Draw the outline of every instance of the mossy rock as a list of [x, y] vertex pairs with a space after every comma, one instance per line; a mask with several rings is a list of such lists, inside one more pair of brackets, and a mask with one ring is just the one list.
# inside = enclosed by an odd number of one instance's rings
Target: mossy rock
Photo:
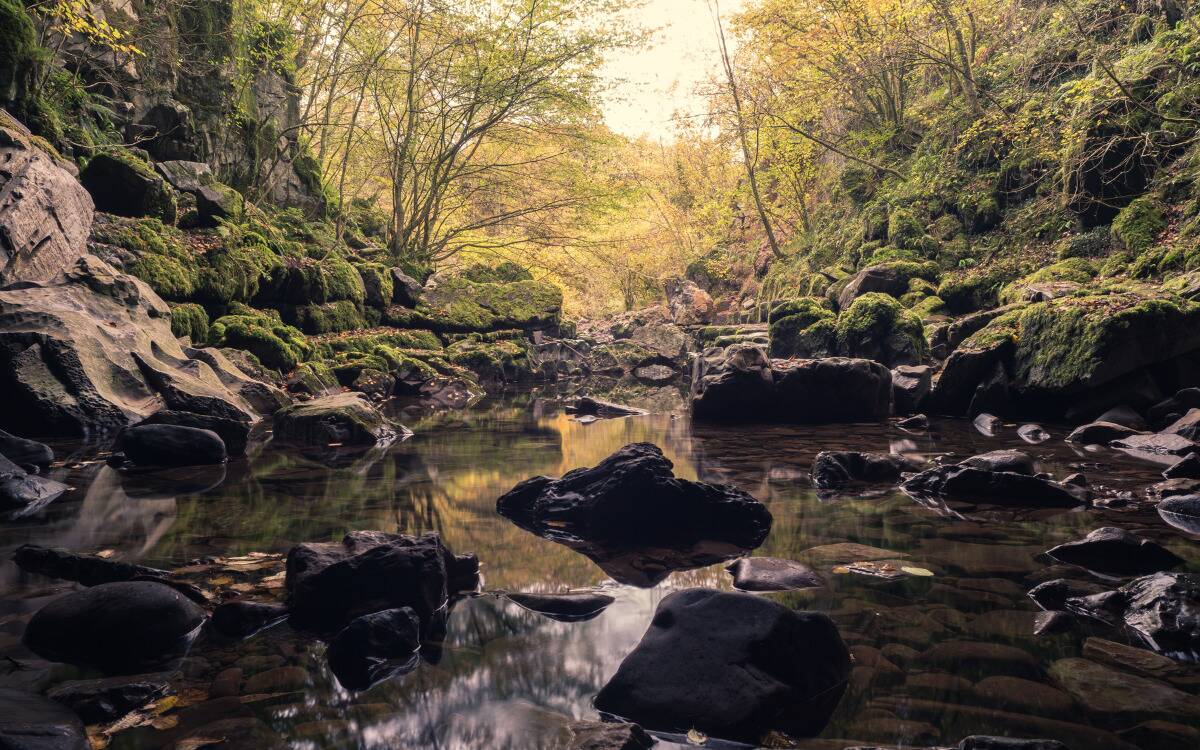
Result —
[[362, 306], [366, 297], [366, 289], [362, 278], [354, 266], [344, 259], [336, 255], [320, 260], [308, 259], [288, 259], [275, 269], [268, 289], [264, 290], [264, 298], [276, 304], [303, 305], [319, 304], [346, 300]]
[[263, 286], [281, 266], [281, 258], [265, 244], [253, 243], [230, 248], [223, 247], [209, 253], [205, 259], [205, 265], [201, 268], [196, 287], [196, 297], [206, 302], [223, 305], [235, 302], [248, 303], [256, 297]]
[[27, 98], [35, 93], [33, 89], [45, 55], [38, 43], [37, 29], [25, 8], [21, 0], [0, 0], [0, 106], [10, 107], [20, 116], [28, 107]]
[[888, 213], [887, 239], [890, 244], [899, 248], [917, 250], [925, 233], [923, 224], [910, 209], [893, 207]]
[[171, 325], [172, 333], [177, 337], [188, 337], [193, 345], [202, 345], [207, 342], [209, 331], [209, 316], [202, 306], [192, 303], [178, 304], [171, 307]]
[[803, 314], [787, 316], [772, 323], [770, 330], [770, 355], [775, 358], [814, 358], [832, 356], [837, 353], [836, 316], [832, 312], [825, 310], [823, 315], [809, 315]]
[[416, 311], [433, 330], [443, 332], [484, 332], [497, 329], [516, 328], [526, 331], [556, 328], [561, 320], [562, 291], [551, 283], [526, 280], [506, 283], [477, 283], [462, 277], [440, 278], [435, 287], [428, 290]]
[[839, 315], [836, 325], [837, 347], [842, 355], [872, 359], [891, 367], [898, 365], [919, 363], [925, 352], [925, 341], [923, 324], [918, 316], [907, 310], [892, 296], [875, 291], [858, 297]]
[[99, 153], [92, 157], [80, 174], [80, 181], [92, 196], [98, 210], [121, 216], [136, 218], [145, 217], [156, 218], [168, 224], [175, 224], [178, 208], [174, 193], [163, 178], [157, 174], [148, 162], [126, 149], [113, 148]]
[[946, 274], [938, 287], [937, 294], [945, 303], [950, 311], [957, 313], [966, 313], [997, 306], [1000, 291], [1004, 285], [1020, 277], [1021, 273], [1019, 265], [1015, 262], [999, 262], [983, 266]]
[[121, 248], [132, 258], [125, 263], [125, 270], [146, 282], [164, 299], [176, 301], [189, 299], [195, 292], [199, 276], [200, 262], [185, 245], [182, 233], [156, 219], [115, 219], [105, 222], [97, 222], [92, 231], [92, 239], [96, 242]]
[[518, 340], [510, 339], [489, 342], [467, 339], [448, 345], [445, 358], [451, 363], [465, 368], [476, 374], [482, 382], [514, 382], [532, 380], [536, 374], [537, 369], [534, 358], [527, 342], [523, 339]]
[[932, 296], [927, 296], [920, 300], [915, 302], [910, 308], [911, 312], [925, 321], [946, 315], [948, 311], [944, 302], [941, 298], [934, 295]]
[[462, 278], [478, 283], [508, 283], [533, 280], [532, 274], [525, 268], [511, 261], [505, 261], [495, 266], [491, 266], [481, 263], [474, 263], [461, 270], [458, 274]]
[[1056, 254], [1059, 260], [1066, 260], [1072, 258], [1095, 258], [1108, 255], [1112, 248], [1112, 236], [1109, 227], [1101, 226], [1080, 234], [1073, 234], [1060, 240], [1056, 245]]
[[277, 313], [257, 310], [239, 309], [238, 313], [220, 317], [211, 324], [209, 331], [210, 338], [216, 345], [246, 350], [255, 355], [265, 366], [285, 373], [293, 370], [309, 355], [310, 347], [303, 333], [294, 327], [283, 324]]
[[1112, 236], [1127, 250], [1136, 256], [1156, 245], [1157, 237], [1167, 228], [1167, 221], [1162, 206], [1158, 200], [1150, 196], [1143, 196], [1133, 201], [1116, 215], [1112, 224]]
[[308, 334], [316, 335], [357, 330], [365, 327], [365, 320], [359, 307], [354, 302], [347, 300], [319, 304], [295, 306], [288, 309], [288, 322]]
[[1099, 272], [1094, 263], [1085, 258], [1071, 258], [1053, 264], [1006, 285], [999, 294], [1000, 304], [1011, 304], [1023, 300], [1030, 286], [1048, 282], [1069, 282], [1082, 285], [1090, 282]]
[[429, 330], [399, 330], [388, 328], [378, 328], [341, 335], [315, 338], [311, 340], [315, 355], [322, 357], [332, 357], [343, 352], [357, 352], [367, 354], [374, 354], [382, 347], [394, 350], [426, 350], [440, 353], [443, 348], [440, 340]]
[[360, 275], [364, 290], [364, 303], [370, 307], [382, 308], [393, 303], [394, 279], [390, 267], [377, 263], [360, 262], [353, 264]]

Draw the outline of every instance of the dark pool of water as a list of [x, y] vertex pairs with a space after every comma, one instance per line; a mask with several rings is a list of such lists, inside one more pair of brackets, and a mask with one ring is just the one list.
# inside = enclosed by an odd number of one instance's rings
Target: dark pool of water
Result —
[[[731, 587], [723, 565], [674, 572], [652, 588], [621, 583], [579, 553], [519, 529], [495, 513], [495, 499], [523, 478], [593, 465], [626, 443], [645, 440], [659, 445], [682, 477], [736, 484], [769, 505], [775, 525], [758, 555], [797, 557], [815, 546], [849, 542], [878, 547], [936, 575], [888, 581], [825, 569], [828, 587], [773, 596], [789, 605], [829, 612], [858, 655], [854, 678], [826, 731], [801, 746], [838, 748], [855, 744], [952, 745], [971, 732], [1058, 738], [1074, 749], [1154, 747], [1146, 720], [1168, 721], [1180, 731], [1200, 724], [1200, 672], [1193, 666], [1149, 677], [1089, 650], [1088, 658], [1109, 670], [1105, 683], [1066, 692], [1057, 677], [1093, 635], [1123, 643], [1121, 633], [1079, 630], [1037, 638], [1031, 633], [1036, 608], [1024, 593], [1035, 584], [1058, 576], [1088, 579], [1090, 574], [1038, 557], [1043, 550], [1104, 525], [1120, 525], [1166, 544], [1200, 571], [1200, 546], [1159, 520], [1151, 507], [1085, 511], [1004, 511], [962, 506], [934, 511], [895, 491], [822, 496], [806, 479], [813, 455], [826, 449], [897, 450], [928, 457], [963, 456], [1003, 447], [1026, 448], [1056, 477], [1083, 470], [1100, 494], [1143, 489], [1162, 469], [1112, 452], [1078, 453], [1061, 441], [1065, 430], [1048, 425], [1054, 440], [1029, 447], [1008, 427], [996, 438], [983, 437], [966, 422], [942, 421], [916, 435], [886, 425], [713, 427], [692, 424], [684, 415], [662, 414], [582, 425], [568, 417], [548, 394], [524, 393], [490, 400], [469, 411], [403, 416], [416, 436], [385, 451], [339, 459], [265, 447], [214, 476], [195, 477], [198, 493], [185, 495], [124, 478], [82, 447], [54, 475], [76, 488], [38, 517], [0, 526], [0, 683], [44, 688], [82, 673], [38, 660], [20, 646], [19, 636], [30, 613], [71, 585], [21, 573], [7, 559], [19, 543], [54, 545], [173, 569], [198, 558], [285, 551], [296, 542], [337, 539], [348, 530], [439, 531], [454, 552], [475, 552], [483, 563], [485, 589], [552, 592], [594, 587], [618, 600], [595, 620], [559, 623], [488, 595], [455, 604], [441, 660], [359, 694], [345, 692], [327, 670], [321, 644], [298, 639], [283, 625], [238, 645], [198, 642], [183, 667], [193, 703], [223, 670], [241, 667], [246, 678], [283, 666], [300, 667], [305, 685], [284, 684], [264, 698], [201, 702], [179, 721], [196, 722], [200, 711], [260, 718], [294, 748], [564, 748], [564, 721], [596, 716], [590, 700], [641, 637], [658, 602], [673, 590], [694, 586]], [[146, 727], [116, 735], [112, 747], [159, 747], [171, 733]], [[956, 657], [964, 642], [1002, 646], [986, 659]], [[1166, 698], [1127, 705], [1149, 678]]]

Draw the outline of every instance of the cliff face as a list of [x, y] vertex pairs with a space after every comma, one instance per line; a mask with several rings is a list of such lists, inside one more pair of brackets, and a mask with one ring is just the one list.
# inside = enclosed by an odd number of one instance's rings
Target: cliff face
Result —
[[300, 144], [300, 93], [294, 82], [292, 61], [287, 59], [287, 39], [279, 30], [264, 24], [240, 24], [232, 0], [193, 0], [183, 3], [154, 0], [103, 0], [91, 5], [95, 17], [129, 33], [129, 40], [142, 54], [117, 52], [98, 46], [79, 34], [53, 44], [64, 68], [78, 74], [93, 90], [113, 102], [112, 117], [125, 142], [138, 144], [156, 161], [197, 161], [209, 163], [218, 179], [261, 201], [302, 210], [311, 217], [324, 215], [327, 204], [314, 163]]

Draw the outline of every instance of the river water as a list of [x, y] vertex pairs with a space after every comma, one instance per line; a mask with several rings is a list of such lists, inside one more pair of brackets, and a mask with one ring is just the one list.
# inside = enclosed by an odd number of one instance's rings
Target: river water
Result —
[[[1053, 577], [1101, 580], [1041, 556], [1042, 551], [1105, 525], [1122, 526], [1165, 544], [1200, 571], [1200, 546], [1160, 521], [1149, 504], [1085, 511], [993, 510], [966, 505], [927, 509], [896, 490], [829, 495], [815, 491], [806, 477], [813, 457], [820, 450], [901, 451], [933, 460], [1014, 446], [1028, 451], [1058, 478], [1082, 470], [1101, 495], [1144, 490], [1162, 468], [1109, 451], [1079, 452], [1061, 441], [1066, 429], [1046, 424], [1054, 439], [1040, 445], [1023, 444], [1013, 424], [986, 438], [962, 420], [935, 421], [929, 431], [913, 434], [885, 424], [821, 427], [692, 425], [683, 411], [581, 424], [564, 413], [551, 393], [525, 392], [490, 399], [467, 411], [398, 413], [416, 435], [383, 451], [350, 456], [263, 447], [217, 471], [189, 476], [194, 492], [181, 495], [178, 483], [125, 478], [85, 447], [56, 445], [68, 459], [54, 473], [76, 489], [37, 516], [0, 527], [0, 681], [41, 689], [84, 672], [38, 660], [20, 645], [19, 636], [31, 612], [73, 585], [20, 573], [7, 557], [22, 542], [58, 546], [171, 569], [209, 558], [283, 552], [297, 542], [338, 540], [347, 530], [439, 531], [453, 552], [474, 552], [482, 562], [485, 591], [559, 592], [574, 589], [600, 590], [617, 601], [594, 620], [570, 623], [548, 619], [496, 596], [469, 597], [454, 604], [441, 654], [430, 654], [413, 672], [357, 694], [344, 691], [326, 668], [321, 644], [300, 639], [283, 624], [239, 644], [199, 641], [182, 667], [189, 698], [157, 723], [114, 734], [111, 747], [171, 747], [184, 729], [229, 716], [258, 718], [293, 748], [565, 748], [565, 721], [596, 717], [590, 700], [645, 631], [657, 603], [673, 590], [697, 586], [731, 588], [723, 563], [672, 572], [653, 559], [623, 561], [605, 570], [578, 552], [520, 529], [495, 513], [495, 499], [523, 478], [593, 465], [630, 441], [655, 442], [685, 478], [734, 484], [766, 503], [775, 519], [770, 535], [756, 554], [809, 560], [828, 580], [825, 588], [771, 595], [791, 606], [829, 612], [856, 653], [854, 677], [826, 730], [800, 747], [839, 748], [857, 744], [952, 745], [972, 733], [1057, 738], [1072, 748], [1152, 748], [1200, 723], [1200, 668], [1130, 667], [1122, 633], [1078, 627], [1057, 635], [1033, 636], [1036, 607], [1024, 592]], [[833, 568], [866, 555], [824, 545], [855, 543], [887, 551], [873, 553], [934, 574], [887, 580]], [[1101, 667], [1102, 680], [1064, 686], [1062, 676], [1082, 656]], [[1146, 701], [1147, 690], [1162, 690], [1163, 699]]]

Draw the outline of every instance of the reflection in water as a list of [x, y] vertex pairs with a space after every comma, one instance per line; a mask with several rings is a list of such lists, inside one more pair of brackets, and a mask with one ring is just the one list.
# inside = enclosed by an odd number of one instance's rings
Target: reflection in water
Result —
[[[299, 639], [282, 625], [238, 644], [198, 641], [186, 665], [189, 685], [209, 690], [222, 670], [240, 668], [245, 679], [285, 665], [305, 670], [307, 684], [245, 707], [298, 748], [436, 748], [443, 750], [562, 748], [568, 719], [596, 716], [591, 699], [641, 637], [658, 602], [673, 590], [694, 586], [730, 588], [730, 575], [703, 555], [722, 560], [736, 550], [696, 549], [682, 571], [678, 559], [587, 554], [526, 532], [495, 514], [496, 499], [523, 478], [594, 465], [628, 442], [657, 443], [683, 478], [734, 484], [767, 504], [775, 520], [770, 534], [755, 555], [796, 559], [813, 546], [850, 542], [881, 548], [889, 555], [935, 572], [935, 577], [887, 580], [834, 572], [834, 563], [806, 560], [828, 581], [825, 587], [769, 595], [784, 604], [828, 612], [853, 647], [881, 649], [888, 664], [860, 659], [849, 689], [823, 736], [860, 744], [953, 744], [970, 732], [1056, 737], [1073, 747], [1131, 747], [1113, 733], [1137, 723], [1090, 710], [1085, 703], [1066, 716], [1015, 689], [982, 702], [974, 687], [987, 675], [1018, 675], [1055, 691], [1047, 671], [1056, 659], [1081, 656], [1080, 632], [1033, 638], [1034, 606], [1024, 592], [1049, 577], [1088, 578], [1087, 573], [1064, 566], [1049, 567], [1037, 557], [1043, 550], [1104, 525], [1119, 525], [1173, 548], [1196, 570], [1198, 554], [1150, 509], [994, 512], [958, 503], [939, 514], [894, 491], [818, 497], [806, 479], [813, 456], [822, 449], [888, 450], [892, 440], [932, 460], [947, 453], [959, 457], [1004, 447], [1031, 449], [1055, 477], [1083, 470], [1100, 493], [1141, 487], [1157, 478], [1155, 467], [1112, 453], [1077, 455], [1058, 439], [1031, 448], [1010, 429], [988, 439], [962, 423], [936, 423], [926, 433], [906, 434], [886, 426], [792, 427], [782, 425], [708, 428], [665, 414], [580, 424], [562, 413], [556, 401], [543, 394], [492, 399], [469, 411], [423, 414], [405, 421], [416, 435], [385, 450], [354, 456], [309, 454], [268, 445], [252, 458], [232, 461], [219, 485], [195, 495], [132, 497], [127, 479], [97, 463], [54, 477], [78, 488], [38, 516], [0, 529], [0, 656], [28, 659], [16, 639], [30, 610], [67, 585], [20, 573], [6, 560], [11, 550], [25, 542], [112, 555], [157, 567], [175, 567], [204, 556], [284, 551], [300, 541], [337, 541], [350, 529], [374, 529], [412, 534], [438, 530], [451, 550], [478, 554], [488, 590], [551, 593], [588, 588], [616, 598], [599, 616], [581, 622], [558, 622], [499, 597], [481, 596], [459, 601], [449, 616], [440, 655], [431, 648], [416, 670], [355, 694], [342, 689], [327, 668], [323, 645]], [[993, 659], [961, 677], [917, 656], [936, 645], [965, 642], [1005, 645], [1024, 655]], [[30, 669], [0, 674], [0, 683], [47, 684], [46, 664], [29, 659]], [[136, 747], [160, 747], [160, 735], [141, 733]]]

